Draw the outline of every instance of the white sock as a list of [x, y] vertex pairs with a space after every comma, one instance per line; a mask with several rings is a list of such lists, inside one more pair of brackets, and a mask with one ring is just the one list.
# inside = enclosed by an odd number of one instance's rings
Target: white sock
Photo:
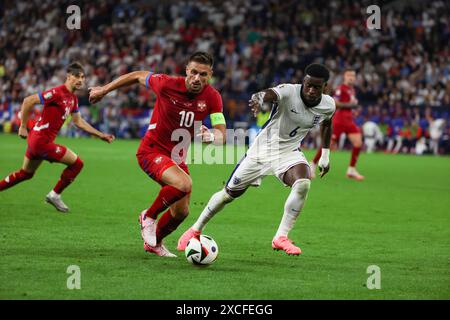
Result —
[[192, 228], [197, 231], [202, 231], [207, 223], [213, 216], [224, 208], [226, 204], [234, 200], [223, 188], [222, 190], [214, 194], [210, 199], [207, 205], [197, 220], [194, 224]]
[[308, 192], [310, 188], [310, 179], [297, 179], [292, 186], [291, 191], [285, 203], [284, 212], [282, 219], [277, 232], [275, 238], [282, 236], [288, 236], [289, 231], [293, 228], [296, 221], [303, 207], [307, 197]]

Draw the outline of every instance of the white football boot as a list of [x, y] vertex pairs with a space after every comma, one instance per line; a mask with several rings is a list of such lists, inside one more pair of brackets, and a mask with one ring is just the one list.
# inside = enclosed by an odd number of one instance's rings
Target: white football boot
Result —
[[62, 200], [60, 195], [56, 193], [52, 190], [51, 192], [47, 194], [45, 201], [50, 204], [54, 206], [58, 211], [65, 213], [69, 212], [69, 208], [67, 206]]

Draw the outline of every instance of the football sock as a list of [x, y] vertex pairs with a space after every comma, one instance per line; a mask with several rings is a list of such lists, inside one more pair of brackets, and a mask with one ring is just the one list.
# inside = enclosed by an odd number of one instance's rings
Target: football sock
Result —
[[172, 216], [170, 208], [160, 217], [157, 224], [156, 233], [157, 243], [160, 243], [163, 238], [164, 238], [177, 229], [178, 226], [183, 222], [186, 217], [186, 216], [179, 218]]
[[286, 236], [287, 238], [289, 232], [293, 227], [303, 207], [307, 197], [308, 192], [310, 188], [310, 179], [297, 179], [292, 186], [291, 191], [285, 203], [284, 212], [283, 216], [275, 237], [276, 238], [280, 236]]
[[195, 223], [192, 228], [197, 231], [202, 231], [207, 223], [213, 216], [224, 208], [226, 204], [232, 202], [234, 199], [227, 193], [225, 189], [222, 190], [214, 194], [210, 199], [207, 205]]
[[53, 190], [56, 194], [61, 194], [66, 187], [72, 183], [78, 174], [79, 174], [83, 167], [83, 162], [78, 156], [76, 160], [72, 165], [71, 165], [66, 168], [62, 173], [60, 179], [57, 183]]
[[188, 194], [188, 193], [180, 190], [174, 187], [169, 185], [164, 185], [161, 189], [157, 197], [154, 201], [151, 207], [146, 211], [146, 216], [157, 220], [158, 214], [167, 209], [168, 207]]
[[9, 175], [4, 179], [0, 181], [0, 191], [6, 190], [7, 189], [23, 181], [31, 179], [33, 177], [34, 173], [30, 173], [23, 170], [24, 169], [19, 169], [21, 170], [14, 172]]
[[315, 156], [313, 160], [313, 163], [316, 164], [318, 163], [321, 156], [322, 150], [322, 148], [319, 148], [317, 151]]
[[357, 161], [361, 148], [362, 147], [353, 147], [352, 152], [350, 164], [350, 167], [355, 167], [355, 165]]

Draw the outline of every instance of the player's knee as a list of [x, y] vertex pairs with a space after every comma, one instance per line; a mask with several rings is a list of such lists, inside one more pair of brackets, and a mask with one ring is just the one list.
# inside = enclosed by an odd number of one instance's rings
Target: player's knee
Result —
[[242, 190], [234, 190], [227, 188], [225, 188], [223, 194], [223, 201], [227, 203], [231, 202], [235, 199], [241, 196], [241, 195], [245, 193], [246, 189]]
[[293, 191], [299, 194], [300, 196], [305, 197], [308, 193], [310, 188], [311, 182], [309, 179], [297, 179], [292, 186], [292, 191]]
[[76, 171], [81, 171], [84, 166], [84, 162], [82, 161], [80, 157], [77, 157], [76, 161], [75, 162], [72, 166], [73, 166], [78, 170]]
[[178, 220], [184, 220], [189, 214], [189, 208], [187, 207], [183, 207], [181, 208], [177, 208], [175, 212], [174, 213], [174, 217]]
[[234, 199], [233, 197], [229, 195], [226, 188], [224, 188], [212, 196], [214, 197], [222, 203], [225, 204], [232, 202]]
[[21, 171], [20, 169], [20, 174], [23, 179], [24, 180], [28, 180], [32, 178], [34, 176], [34, 172], [29, 172], [22, 169]]
[[353, 142], [353, 146], [356, 148], [361, 148], [362, 146], [362, 137], [358, 137], [354, 139]]
[[175, 187], [181, 191], [187, 194], [191, 193], [192, 189], [192, 179], [189, 177], [187, 177], [179, 181]]

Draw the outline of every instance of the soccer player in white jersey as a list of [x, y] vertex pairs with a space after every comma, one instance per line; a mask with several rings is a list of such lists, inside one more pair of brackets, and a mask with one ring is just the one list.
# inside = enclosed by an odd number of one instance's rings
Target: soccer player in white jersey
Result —
[[255, 116], [259, 111], [264, 103], [273, 103], [272, 113], [262, 130], [248, 150], [245, 157], [238, 163], [227, 182], [225, 188], [213, 195], [195, 224], [180, 237], [177, 249], [184, 250], [189, 240], [193, 237], [200, 235], [208, 221], [227, 204], [243, 194], [249, 186], [259, 186], [263, 177], [274, 174], [285, 186], [290, 186], [291, 191], [285, 203], [283, 216], [278, 229], [272, 241], [272, 249], [277, 250], [283, 250], [290, 255], [298, 255], [302, 252], [288, 237], [288, 233], [293, 227], [305, 203], [310, 186], [311, 170], [309, 164], [300, 148], [301, 141], [314, 126], [321, 124], [321, 136], [323, 143], [322, 155], [319, 161], [320, 174], [322, 178], [329, 170], [329, 158], [331, 134], [331, 121], [336, 108], [335, 103], [332, 97], [323, 93], [329, 78], [329, 71], [323, 64], [311, 64], [305, 70], [305, 77], [302, 84], [282, 84], [252, 95], [249, 104]]

